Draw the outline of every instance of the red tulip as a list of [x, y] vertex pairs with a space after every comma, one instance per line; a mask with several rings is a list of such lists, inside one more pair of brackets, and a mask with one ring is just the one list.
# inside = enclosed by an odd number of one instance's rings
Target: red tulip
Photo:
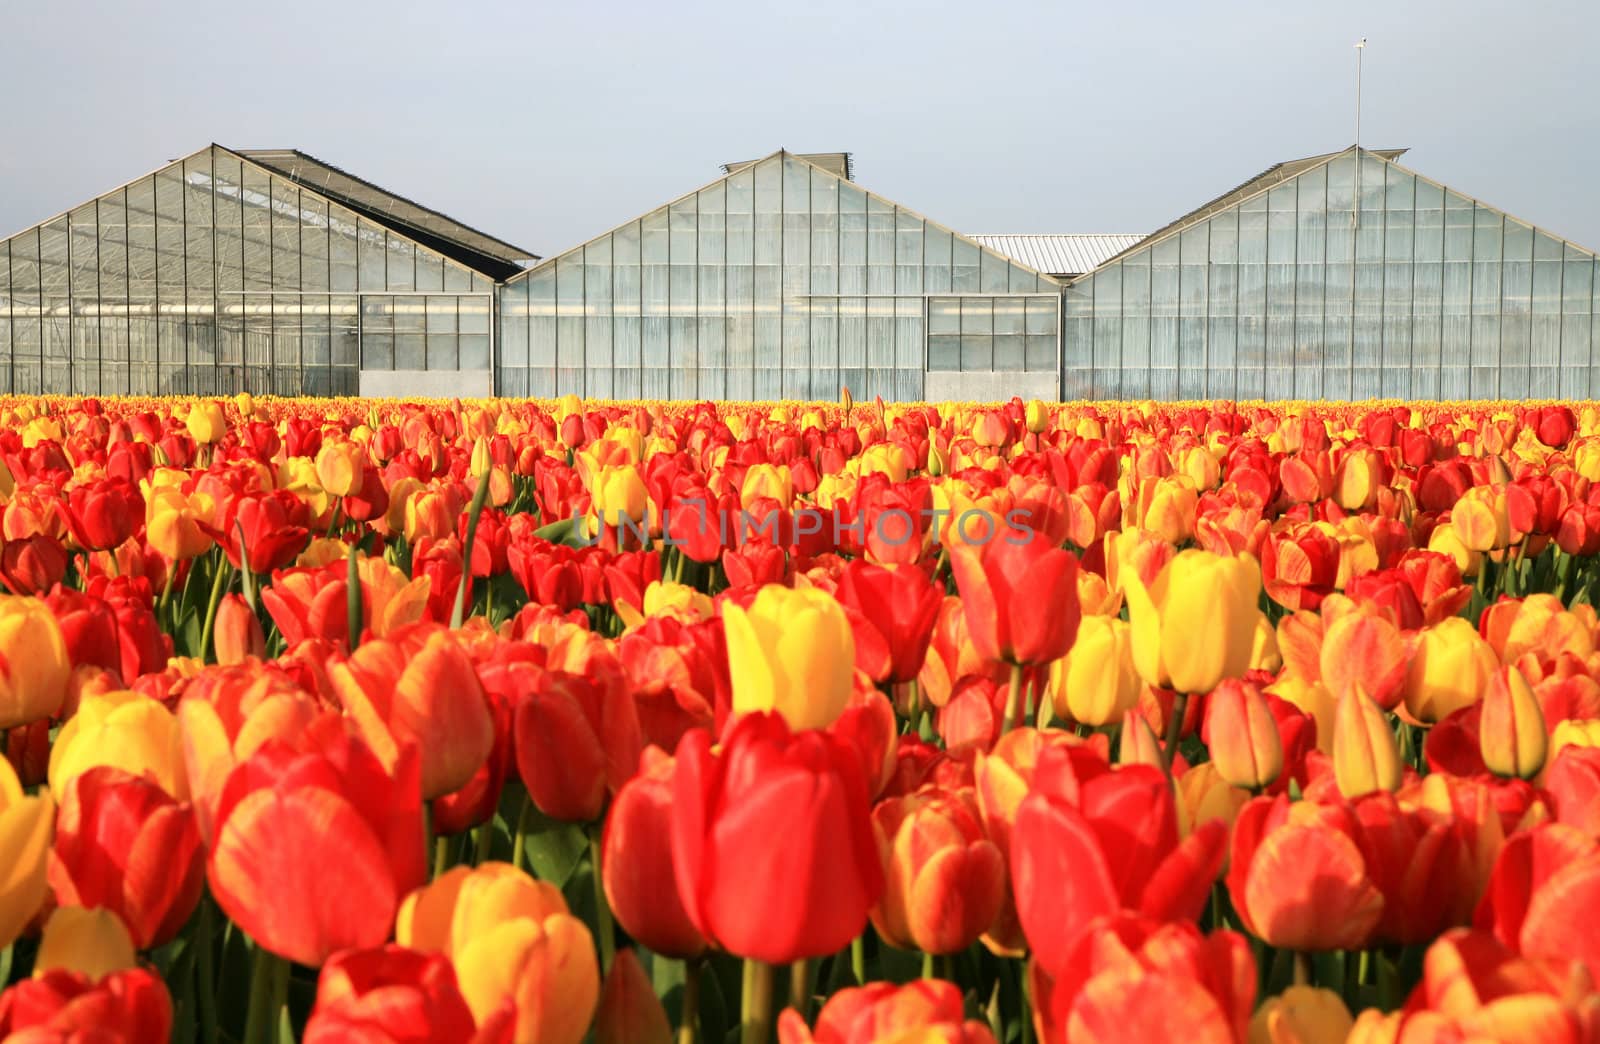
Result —
[[118, 547], [136, 532], [146, 509], [138, 489], [124, 478], [110, 478], [93, 483], [74, 487], [67, 495], [66, 516], [69, 528], [78, 545], [88, 550], [108, 550]]
[[959, 546], [952, 550], [951, 564], [962, 598], [971, 642], [984, 659], [1027, 665], [1052, 661], [1066, 654], [1076, 635], [1080, 614], [1077, 586], [1078, 561], [1070, 552], [1048, 545], [1038, 533], [1004, 528], [982, 547]]
[[1011, 881], [1020, 922], [1036, 957], [1051, 973], [1059, 975], [1080, 935], [1095, 918], [1129, 910], [1165, 920], [1193, 918], [1200, 912], [1223, 862], [1227, 824], [1214, 820], [1201, 825], [1180, 842], [1176, 804], [1171, 785], [1161, 770], [1140, 764], [1113, 769], [1070, 748], [1056, 747], [1041, 752], [1035, 772], [1034, 792], [1019, 806], [1011, 833]]
[[642, 745], [638, 716], [631, 697], [623, 686], [588, 676], [534, 668], [521, 675], [522, 695], [516, 707], [513, 726], [517, 769], [535, 805], [548, 816], [567, 822], [593, 822], [599, 818], [606, 796], [627, 780], [637, 764]]
[[330, 665], [329, 676], [344, 708], [370, 746], [388, 766], [394, 763], [402, 747], [415, 746], [420, 754], [422, 795], [426, 801], [459, 790], [483, 766], [494, 745], [494, 722], [473, 665], [455, 634], [441, 625], [424, 622], [399, 629], [386, 638], [366, 641], [344, 662]]
[[248, 658], [264, 659], [266, 655], [265, 636], [258, 617], [245, 599], [237, 594], [229, 594], [218, 604], [213, 633], [217, 662], [225, 665], [241, 663]]
[[856, 665], [877, 683], [899, 684], [915, 680], [924, 663], [944, 596], [944, 588], [931, 582], [923, 571], [910, 565], [892, 569], [859, 560], [850, 561], [840, 576], [836, 596], [847, 611], [855, 637]]
[[142, 968], [114, 972], [94, 982], [84, 975], [60, 968], [20, 981], [0, 995], [0, 1039], [19, 1042], [119, 1042], [123, 1044], [168, 1044], [173, 1022], [172, 1003], [165, 983], [155, 972]]
[[1600, 940], [1581, 912], [1600, 908], [1600, 842], [1562, 823], [1546, 823], [1510, 837], [1501, 850], [1475, 918], [1475, 927], [1491, 931], [1507, 948], [1526, 957], [1564, 958], [1585, 963], [1592, 974], [1600, 973]]
[[703, 952], [706, 942], [690, 920], [679, 897], [673, 861], [671, 830], [674, 760], [653, 747], [644, 753], [639, 773], [620, 788], [608, 814], [602, 839], [601, 860], [603, 884], [610, 908], [627, 934], [654, 952], [667, 957], [688, 958]]
[[955, 984], [939, 980], [923, 980], [902, 985], [880, 981], [841, 990], [829, 998], [817, 1017], [815, 1033], [808, 1029], [799, 1013], [790, 1007], [783, 1012], [777, 1026], [779, 1044], [875, 1044], [882, 1041], [912, 1041], [945, 1044], [995, 1044], [987, 1024], [965, 1018], [962, 994]]
[[299, 755], [281, 741], [270, 740], [229, 774], [216, 815], [216, 838], [207, 868], [210, 887], [224, 913], [261, 946], [298, 963], [317, 967], [338, 950], [380, 946], [389, 936], [401, 898], [426, 880], [418, 755], [412, 747], [401, 750], [392, 776], [362, 740], [340, 733], [319, 752]]
[[1093, 922], [1060, 970], [1053, 974], [1041, 959], [1029, 965], [1035, 1023], [1043, 1044], [1065, 1044], [1069, 1041], [1154, 1041], [1181, 1040], [1198, 1044], [1234, 1044], [1245, 1040], [1256, 991], [1257, 972], [1248, 942], [1238, 933], [1221, 929], [1203, 937], [1192, 924], [1161, 921], [1125, 913]]
[[867, 791], [856, 754], [823, 732], [792, 733], [779, 714], [757, 713], [740, 718], [714, 754], [709, 733], [696, 729], [685, 736], [676, 753], [671, 820], [674, 864], [685, 912], [704, 937], [736, 955], [778, 964], [837, 952], [859, 934], [885, 885], [870, 827]]
[[115, 768], [97, 767], [71, 779], [62, 792], [48, 876], [58, 905], [108, 909], [124, 921], [137, 949], [150, 949], [171, 941], [186, 922], [199, 900], [204, 874], [204, 855], [199, 828], [190, 804], [173, 801], [158, 785]]
[[314, 1007], [302, 1038], [303, 1044], [341, 1044], [348, 1041], [399, 1044], [427, 1044], [434, 1041], [472, 1041], [476, 1029], [473, 1017], [458, 987], [456, 974], [448, 958], [439, 953], [423, 953], [390, 943], [376, 948], [344, 951], [331, 957], [321, 970]]

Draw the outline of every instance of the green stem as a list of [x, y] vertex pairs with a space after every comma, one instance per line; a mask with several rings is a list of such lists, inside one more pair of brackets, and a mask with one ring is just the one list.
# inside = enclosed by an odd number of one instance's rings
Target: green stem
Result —
[[494, 821], [492, 818], [476, 828], [474, 866], [481, 865], [489, 861], [494, 832]]
[[225, 581], [231, 569], [225, 558], [219, 555], [210, 593], [198, 654], [204, 660], [209, 658], [211, 662], [216, 662], [211, 645], [216, 614], [225, 585]]
[[1295, 985], [1310, 985], [1312, 981], [1312, 962], [1308, 952], [1301, 950], [1295, 950], [1293, 954], [1293, 981]]
[[744, 962], [741, 1014], [740, 1044], [769, 1044], [772, 1034], [773, 1015], [772, 1010], [773, 970], [771, 965], [747, 957]]
[[1022, 721], [1024, 715], [1023, 698], [1022, 665], [1013, 663], [1010, 669], [1010, 686], [1001, 735], [1008, 733]]
[[348, 552], [347, 593], [347, 616], [348, 646], [350, 651], [354, 652], [358, 646], [363, 623], [363, 607], [359, 568], [359, 548], [351, 547]]
[[864, 933], [855, 937], [851, 943], [851, 969], [857, 985], [865, 985], [867, 980], [865, 974], [864, 939]]
[[213, 1041], [217, 1040], [217, 1022], [213, 935], [214, 931], [214, 915], [212, 911], [212, 901], [207, 891], [202, 890], [196, 926], [194, 943], [197, 947], [198, 983], [198, 1005], [203, 1041]]
[[809, 1020], [810, 984], [810, 969], [808, 960], [803, 958], [792, 962], [790, 969], [790, 983], [789, 1006], [797, 1011], [803, 1019]]
[[433, 874], [435, 880], [448, 871], [451, 863], [450, 838], [441, 835], [435, 838], [434, 843]]
[[1190, 694], [1179, 692], [1175, 696], [1171, 718], [1167, 724], [1165, 744], [1163, 750], [1164, 765], [1170, 775], [1177, 750]]
[[703, 958], [696, 957], [684, 961], [684, 985], [682, 998], [680, 1019], [675, 1044], [695, 1044], [698, 1039], [698, 1015]]
[[512, 862], [513, 866], [519, 869], [524, 868], [526, 859], [525, 850], [525, 841], [527, 830], [531, 824], [532, 812], [531, 796], [525, 795], [519, 814], [513, 837], [513, 855]]
[[612, 916], [605, 893], [601, 869], [601, 828], [597, 825], [589, 830], [589, 847], [597, 917], [597, 930], [601, 963], [600, 969], [602, 977], [610, 970], [615, 954], [615, 943]]
[[938, 978], [935, 955], [930, 952], [924, 952], [922, 958], [922, 964], [921, 977], [925, 980], [932, 980]]
[[257, 942], [254, 954], [249, 1003], [243, 1044], [271, 1044], [276, 1033], [280, 1012], [285, 1002], [289, 967], [288, 962], [267, 950]]
[[472, 570], [471, 566], [472, 552], [479, 520], [487, 498], [490, 482], [488, 470], [480, 477], [469, 510], [466, 538], [462, 549], [463, 569], [452, 614], [451, 628], [460, 628], [464, 622], [472, 584]]

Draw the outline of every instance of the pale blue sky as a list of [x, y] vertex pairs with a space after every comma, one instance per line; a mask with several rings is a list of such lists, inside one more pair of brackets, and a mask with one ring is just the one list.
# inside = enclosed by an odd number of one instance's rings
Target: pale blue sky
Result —
[[239, 147], [294, 146], [539, 253], [551, 255], [718, 176], [718, 164], [775, 151], [853, 151], [862, 185], [965, 232], [1147, 232], [1279, 160], [1342, 148], [1354, 138], [1355, 39], [1368, 36], [1363, 143], [1412, 148], [1403, 164], [1591, 248], [1600, 248], [1600, 108], [1594, 72], [1600, 5], [1594, 1], [1385, 0], [1332, 3], [884, 3], [871, 0], [808, 0], [781, 5], [712, 2], [519, 4], [379, 2], [161, 3], [0, 0], [0, 72], [10, 97], [0, 129], [0, 237], [21, 229], [212, 141]]

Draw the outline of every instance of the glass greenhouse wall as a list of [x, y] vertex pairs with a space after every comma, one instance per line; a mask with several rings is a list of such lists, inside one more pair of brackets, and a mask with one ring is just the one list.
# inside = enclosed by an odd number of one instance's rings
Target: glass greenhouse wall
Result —
[[357, 394], [359, 370], [489, 368], [493, 282], [391, 230], [220, 147], [212, 146], [0, 243], [0, 392], [102, 394]]
[[1441, 186], [1365, 150], [1350, 150], [1207, 216], [1162, 233], [1065, 289], [1062, 390], [1063, 398], [1421, 398], [1583, 398], [1600, 395], [1600, 293], [1595, 254]]
[[792, 154], [779, 152], [512, 278], [501, 290], [496, 390], [503, 395], [697, 399], [835, 398], [846, 385], [859, 397], [909, 400], [923, 397], [925, 371], [1057, 373], [1060, 284]]

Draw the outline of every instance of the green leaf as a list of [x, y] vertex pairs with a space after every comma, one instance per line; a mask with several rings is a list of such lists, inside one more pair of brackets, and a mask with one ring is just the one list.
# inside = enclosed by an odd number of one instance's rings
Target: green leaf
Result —
[[586, 857], [588, 841], [580, 827], [552, 820], [533, 808], [530, 818], [530, 827], [526, 833], [524, 843], [528, 866], [537, 877], [564, 889]]
[[552, 543], [563, 544], [570, 547], [579, 548], [586, 546], [591, 542], [575, 523], [577, 520], [569, 517], [552, 522], [535, 530], [534, 535]]

